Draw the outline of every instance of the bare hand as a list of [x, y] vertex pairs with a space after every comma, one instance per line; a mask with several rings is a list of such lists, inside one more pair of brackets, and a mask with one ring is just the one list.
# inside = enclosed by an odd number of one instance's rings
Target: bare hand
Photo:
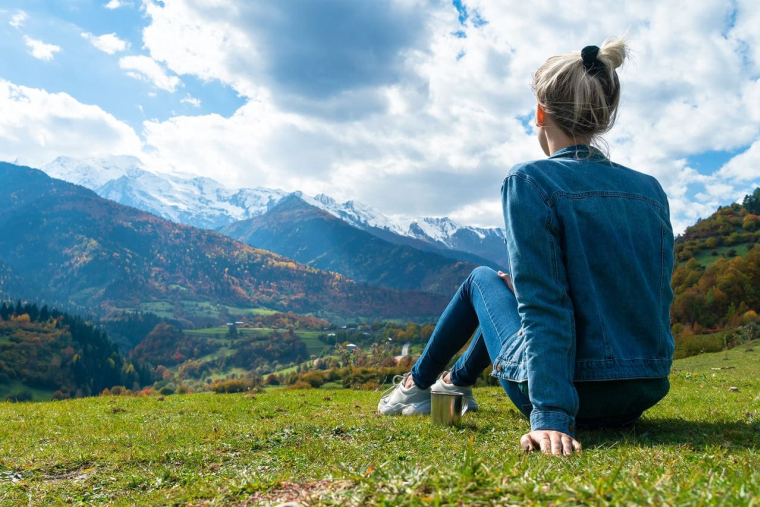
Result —
[[498, 271], [498, 276], [504, 280], [510, 290], [514, 293], [514, 290], [510, 275], [501, 271]]
[[526, 434], [521, 437], [521, 448], [527, 452], [531, 452], [535, 449], [539, 449], [545, 454], [552, 454], [558, 456], [563, 455], [568, 456], [573, 454], [573, 451], [581, 454], [581, 445], [578, 441], [566, 434], [557, 431], [539, 430]]

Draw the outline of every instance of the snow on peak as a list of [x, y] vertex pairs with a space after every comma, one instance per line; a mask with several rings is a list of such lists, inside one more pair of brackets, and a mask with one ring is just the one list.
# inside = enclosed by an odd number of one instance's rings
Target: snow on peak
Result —
[[313, 199], [318, 202], [326, 206], [333, 206], [337, 205], [336, 201], [332, 198], [326, 195], [326, 194], [321, 193], [316, 195], [315, 195]]
[[156, 214], [169, 220], [203, 228], [217, 228], [232, 222], [262, 215], [289, 195], [293, 195], [361, 229], [381, 229], [400, 235], [440, 244], [453, 248], [455, 244], [453, 237], [460, 230], [470, 231], [482, 240], [489, 236], [503, 237], [502, 229], [480, 229], [461, 225], [447, 218], [416, 217], [407, 215], [386, 215], [369, 205], [353, 200], [342, 203], [323, 193], [308, 197], [300, 191], [290, 193], [279, 189], [255, 188], [232, 189], [210, 178], [164, 174], [146, 169], [140, 159], [132, 156], [110, 156], [98, 158], [78, 159], [68, 157], [59, 157], [40, 169], [51, 176], [90, 188], [103, 197]]
[[417, 218], [414, 222], [425, 235], [434, 240], [449, 245], [448, 239], [463, 227], [451, 221], [448, 217], [438, 218], [424, 218]]
[[58, 157], [52, 162], [40, 168], [52, 177], [60, 179], [96, 190], [107, 183], [128, 173], [143, 170], [143, 164], [138, 158], [131, 156], [109, 156], [97, 158], [79, 159], [69, 157]]

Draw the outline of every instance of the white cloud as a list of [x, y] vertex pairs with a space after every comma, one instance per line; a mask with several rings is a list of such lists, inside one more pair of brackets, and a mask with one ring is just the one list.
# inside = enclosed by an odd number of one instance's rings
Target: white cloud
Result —
[[[236, 71], [236, 65], [245, 62], [248, 69], [255, 68], [253, 64], [258, 58], [258, 50], [247, 34], [235, 26], [233, 21], [237, 10], [233, 2], [222, 2], [219, 6], [221, 16], [208, 15], [202, 7], [194, 8], [182, 3], [159, 4], [151, 0], [145, 0], [143, 4], [147, 15], [151, 17], [151, 23], [143, 30], [143, 39], [153, 58], [166, 63], [169, 69], [180, 75], [187, 74], [195, 75], [204, 80], [218, 80], [231, 85], [240, 93], [247, 96], [255, 96], [258, 87], [248, 74]], [[171, 42], [173, 37], [179, 37], [181, 42], [175, 45]]]
[[[760, 162], [760, 70], [760, 6], [752, 0], [731, 2], [675, 0], [671, 2], [644, 0], [529, 2], [514, 0], [463, 0], [471, 16], [462, 24], [452, 2], [385, 0], [380, 10], [375, 2], [250, 2], [231, 0], [161, 2], [144, 0], [143, 44], [150, 56], [124, 56], [118, 63], [130, 76], [153, 83], [155, 88], [175, 92], [185, 75], [230, 86], [247, 102], [231, 115], [178, 116], [144, 123], [144, 161], [222, 180], [231, 184], [271, 186], [364, 201], [388, 213], [449, 215], [464, 222], [493, 226], [501, 223], [498, 191], [503, 177], [513, 163], [542, 156], [530, 123], [536, 103], [530, 88], [532, 74], [547, 57], [599, 43], [609, 36], [628, 32], [633, 58], [619, 71], [623, 87], [619, 122], [607, 137], [612, 159], [658, 178], [669, 195], [674, 225], [677, 231], [758, 183]], [[700, 153], [734, 150], [741, 153], [719, 170], [704, 175], [697, 171]], [[191, 106], [204, 97], [196, 93], [180, 99]], [[105, 7], [122, 7], [124, 1], [112, 0]]]
[[[232, 181], [330, 193], [365, 201], [387, 212], [446, 214], [487, 225], [499, 224], [498, 188], [511, 163], [542, 156], [531, 131], [517, 120], [531, 116], [535, 103], [530, 87], [532, 73], [547, 58], [627, 32], [634, 57], [620, 71], [624, 94], [618, 124], [608, 136], [612, 159], [657, 177], [670, 196], [676, 230], [709, 212], [711, 205], [738, 193], [749, 178], [744, 159], [739, 158], [721, 172], [704, 177], [685, 161], [704, 152], [742, 149], [760, 139], [760, 82], [751, 78], [760, 74], [760, 42], [753, 20], [760, 19], [760, 8], [750, 0], [739, 0], [735, 12], [731, 3], [618, 1], [594, 8], [596, 23], [587, 23], [588, 4], [584, 1], [527, 4], [518, 1], [464, 0], [471, 17], [461, 26], [455, 8], [448, 2], [434, 5], [389, 0], [386, 6], [402, 27], [404, 19], [419, 19], [416, 38], [397, 31], [394, 38], [405, 42], [397, 46], [372, 31], [372, 22], [345, 31], [365, 35], [345, 42], [338, 33], [332, 39], [315, 30], [289, 30], [305, 17], [312, 28], [319, 14], [289, 11], [287, 6], [261, 9], [254, 4], [223, 0], [211, 4], [145, 1], [149, 24], [142, 37], [151, 55], [175, 72], [228, 84], [250, 101], [229, 119], [212, 115], [148, 123], [145, 138], [162, 160], [202, 174], [210, 167], [223, 167]], [[292, 75], [313, 88], [325, 78], [313, 62], [330, 54], [329, 71], [358, 84], [347, 88], [338, 83], [318, 97], [291, 84]], [[348, 1], [342, 8], [362, 23], [362, 7]], [[375, 66], [378, 76], [352, 76], [352, 69], [371, 69]], [[382, 43], [393, 47], [394, 52], [377, 61]], [[335, 50], [335, 40], [350, 51]], [[742, 173], [742, 181], [726, 178]], [[329, 30], [346, 30], [336, 23]], [[478, 15], [486, 24], [472, 22]]]
[[130, 47], [129, 43], [117, 37], [115, 33], [100, 35], [102, 36], [96, 36], [91, 33], [86, 32], [82, 32], [81, 36], [87, 40], [96, 48], [108, 54], [114, 54], [118, 52], [124, 51]]
[[753, 143], [747, 150], [734, 157], [720, 169], [716, 175], [727, 180], [739, 183], [753, 183], [757, 186], [760, 186], [760, 140]]
[[31, 55], [36, 58], [45, 61], [49, 61], [53, 59], [55, 54], [61, 51], [61, 47], [51, 44], [47, 44], [39, 40], [33, 39], [27, 36], [24, 36], [24, 41]]
[[180, 79], [176, 76], [172, 76], [168, 75], [165, 69], [153, 59], [149, 57], [140, 55], [141, 56], [127, 56], [120, 58], [119, 62], [120, 68], [128, 71], [126, 75], [141, 80], [146, 80], [150, 82], [159, 89], [174, 92], [181, 83]]
[[13, 27], [17, 28], [21, 27], [28, 18], [28, 15], [23, 11], [18, 11], [11, 16], [9, 23]]
[[31, 165], [38, 167], [61, 155], [76, 157], [85, 157], [114, 154], [139, 154], [142, 142], [130, 127], [96, 106], [82, 104], [66, 93], [50, 93], [44, 90], [19, 86], [0, 78], [0, 109], [4, 112], [0, 117], [0, 160], [12, 160], [20, 159]]
[[193, 97], [192, 96], [188, 94], [188, 95], [180, 100], [181, 103], [184, 103], [194, 107], [200, 107], [201, 103], [200, 99]]
[[110, 0], [109, 2], [104, 5], [104, 8], [112, 10], [117, 9], [122, 7], [126, 7], [133, 6], [133, 2], [122, 0]]

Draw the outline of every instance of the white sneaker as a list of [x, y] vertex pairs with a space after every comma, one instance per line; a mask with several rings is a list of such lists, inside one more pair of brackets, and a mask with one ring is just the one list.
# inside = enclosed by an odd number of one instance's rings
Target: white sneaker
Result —
[[466, 412], [473, 412], [478, 411], [478, 405], [473, 396], [472, 386], [457, 386], [453, 384], [445, 382], [444, 378], [448, 372], [444, 371], [436, 382], [436, 383], [431, 386], [430, 391], [433, 392], [447, 392], [452, 393], [454, 392], [463, 394], [467, 400], [467, 408]]
[[431, 398], [429, 389], [422, 390], [415, 385], [410, 388], [403, 387], [405, 382], [410, 373], [402, 375], [396, 375], [393, 380], [393, 386], [384, 393], [378, 405], [378, 413], [385, 415], [404, 414], [402, 415], [425, 414], [430, 414], [430, 400]]

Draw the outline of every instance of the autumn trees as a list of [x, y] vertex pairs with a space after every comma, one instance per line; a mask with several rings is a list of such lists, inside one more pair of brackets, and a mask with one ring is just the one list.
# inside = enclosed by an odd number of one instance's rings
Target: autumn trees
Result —
[[[752, 213], [760, 204], [760, 187], [753, 194], [746, 196], [741, 206], [737, 204], [721, 208], [715, 214], [687, 229], [683, 236], [677, 239], [675, 252], [677, 260], [682, 261], [677, 265], [672, 278], [672, 285], [675, 295], [671, 313], [675, 334], [681, 333], [685, 327], [697, 333], [705, 329], [720, 329], [727, 326], [745, 325], [755, 320], [760, 309], [760, 252], [758, 224], [758, 216]], [[713, 250], [722, 246], [732, 246], [722, 256], [712, 255], [713, 259], [706, 262], [697, 261], [697, 252], [707, 249]], [[738, 256], [736, 249], [741, 245], [747, 252], [745, 256]]]
[[0, 384], [17, 381], [26, 386], [60, 392], [60, 396], [83, 396], [100, 393], [103, 389], [118, 385], [139, 386], [151, 382], [150, 372], [142, 363], [124, 360], [105, 333], [85, 320], [56, 310], [19, 301], [15, 304], [0, 303]]

